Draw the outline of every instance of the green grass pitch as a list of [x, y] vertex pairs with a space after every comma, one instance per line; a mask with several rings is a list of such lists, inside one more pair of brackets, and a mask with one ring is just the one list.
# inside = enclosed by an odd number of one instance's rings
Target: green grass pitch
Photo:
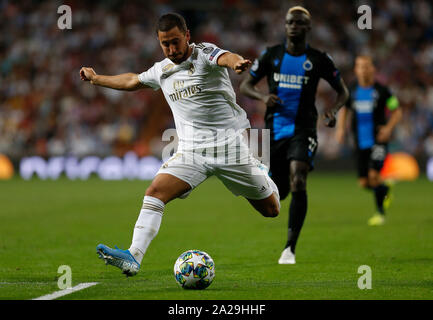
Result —
[[[359, 188], [354, 174], [337, 174], [313, 172], [308, 180], [309, 209], [297, 249], [297, 265], [278, 265], [277, 261], [286, 239], [289, 199], [283, 202], [280, 216], [274, 219], [264, 218], [252, 209], [245, 199], [233, 196], [216, 178], [210, 178], [201, 185], [185, 200], [175, 200], [167, 205], [160, 231], [145, 255], [140, 273], [135, 277], [127, 278], [116, 268], [105, 265], [96, 255], [95, 248], [98, 243], [129, 248], [134, 226], [148, 182], [136, 181], [107, 182], [95, 178], [88, 181], [48, 181], [15, 179], [0, 182], [0, 299], [31, 299], [57, 291], [58, 266], [69, 265], [72, 269], [72, 285], [87, 282], [99, 282], [96, 286], [65, 296], [59, 299], [171, 299], [175, 300], [204, 299], [242, 300], [247, 299], [433, 299], [433, 184], [423, 177], [414, 182], [399, 182], [394, 189], [394, 201], [389, 211], [386, 225], [379, 227], [368, 227], [366, 221], [374, 213], [373, 196]], [[183, 290], [175, 283], [172, 268], [178, 255], [188, 249], [200, 249], [209, 253], [215, 261], [217, 275], [210, 287], [202, 291]], [[358, 268], [362, 265], [369, 265], [372, 271], [372, 290], [358, 289]]]

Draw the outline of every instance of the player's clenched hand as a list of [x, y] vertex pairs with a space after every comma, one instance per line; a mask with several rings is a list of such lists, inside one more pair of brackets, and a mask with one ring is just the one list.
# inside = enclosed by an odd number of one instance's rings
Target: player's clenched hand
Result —
[[82, 67], [80, 70], [80, 74], [81, 80], [86, 81], [92, 81], [93, 77], [96, 76], [96, 72], [92, 69], [94, 68], [84, 67]]
[[326, 126], [331, 128], [335, 127], [336, 123], [336, 111], [334, 110], [329, 110], [325, 112], [324, 117], [325, 124]]
[[241, 74], [243, 72], [248, 69], [248, 67], [253, 63], [249, 60], [247, 59], [244, 59], [237, 61], [234, 66], [234, 70], [237, 74]]
[[273, 94], [267, 94], [269, 95], [265, 95], [262, 100], [266, 105], [268, 107], [273, 107], [279, 104], [282, 104], [283, 102], [277, 95]]

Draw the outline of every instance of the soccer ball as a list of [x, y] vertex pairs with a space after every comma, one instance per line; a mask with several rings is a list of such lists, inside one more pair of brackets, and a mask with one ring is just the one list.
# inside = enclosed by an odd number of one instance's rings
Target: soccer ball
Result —
[[174, 275], [177, 283], [184, 289], [205, 289], [211, 284], [215, 275], [215, 267], [213, 259], [205, 252], [198, 250], [188, 250], [180, 255], [174, 265]]

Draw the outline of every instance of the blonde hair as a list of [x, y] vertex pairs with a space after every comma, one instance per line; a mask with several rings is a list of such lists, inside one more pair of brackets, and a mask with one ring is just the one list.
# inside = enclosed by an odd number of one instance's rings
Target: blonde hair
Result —
[[304, 13], [310, 18], [311, 18], [311, 15], [308, 10], [301, 6], [293, 6], [295, 7], [291, 7], [288, 11], [288, 13], [291, 13], [296, 11], [300, 11]]

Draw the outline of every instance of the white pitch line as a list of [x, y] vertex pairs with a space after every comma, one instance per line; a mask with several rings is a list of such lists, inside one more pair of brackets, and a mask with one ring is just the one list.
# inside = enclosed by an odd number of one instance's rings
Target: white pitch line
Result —
[[33, 300], [53, 300], [58, 298], [72, 293], [98, 284], [98, 282], [92, 282], [88, 283], [82, 283], [75, 286], [71, 288], [64, 289], [64, 290], [57, 291], [53, 293], [36, 298], [32, 299]]

